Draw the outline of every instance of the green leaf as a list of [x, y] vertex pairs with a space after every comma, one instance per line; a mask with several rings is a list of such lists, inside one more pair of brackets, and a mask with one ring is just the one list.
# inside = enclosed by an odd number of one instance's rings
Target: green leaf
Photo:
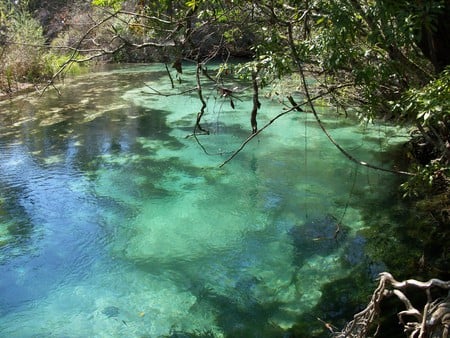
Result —
[[323, 16], [319, 18], [316, 22], [317, 26], [318, 25], [322, 24], [325, 20], [325, 16], [324, 18]]
[[198, 6], [200, 1], [198, 0], [189, 0], [187, 1], [186, 2], [186, 6], [190, 8], [190, 9], [194, 11]]
[[92, 0], [92, 5], [96, 6], [105, 7], [110, 7], [117, 11], [118, 10], [121, 8], [123, 0]]

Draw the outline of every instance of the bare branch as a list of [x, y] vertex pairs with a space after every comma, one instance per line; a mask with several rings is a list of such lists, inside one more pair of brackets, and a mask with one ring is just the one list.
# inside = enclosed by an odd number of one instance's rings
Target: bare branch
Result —
[[197, 87], [191, 88], [180, 92], [174, 93], [164, 93], [146, 84], [143, 85], [153, 91], [153, 93], [150, 93], [142, 91], [143, 94], [154, 95], [162, 96], [166, 97], [182, 95], [198, 90]]
[[168, 25], [173, 24], [173, 21], [167, 20], [162, 19], [158, 17], [146, 15], [141, 13], [136, 12], [132, 12], [123, 10], [119, 10], [119, 11], [115, 13], [119, 14], [123, 14], [128, 15], [134, 17], [138, 17], [143, 18], [148, 20], [157, 22], [162, 24], [166, 24]]
[[[295, 110], [297, 111], [304, 112], [301, 108], [301, 106], [305, 105], [309, 102], [306, 101], [301, 104], [296, 104], [292, 107], [280, 113], [273, 118], [261, 128], [254, 133], [251, 134], [240, 146], [231, 156], [222, 163], [219, 167], [222, 167], [232, 160], [235, 156], [237, 156], [239, 152], [243, 150], [246, 145], [254, 138], [261, 133], [274, 122], [281, 117]], [[310, 99], [315, 100], [316, 100], [326, 95], [328, 93], [322, 93]], [[288, 100], [293, 100], [292, 97], [288, 97]]]
[[196, 72], [197, 90], [198, 96], [202, 104], [201, 108], [197, 115], [196, 123], [194, 129], [194, 136], [196, 135], [196, 131], [197, 129], [209, 135], [209, 131], [206, 130], [201, 127], [200, 123], [203, 116], [205, 112], [205, 110], [207, 106], [206, 102], [203, 96], [202, 87], [201, 83], [200, 76], [202, 69], [202, 65], [198, 61], [197, 65]]
[[402, 301], [406, 308], [406, 310], [399, 312], [398, 315], [400, 322], [404, 325], [405, 325], [404, 316], [411, 316], [415, 317], [418, 321], [422, 322], [422, 315], [417, 309], [413, 307], [411, 303], [404, 293], [399, 290], [395, 289], [391, 291], [394, 294]]
[[257, 120], [256, 118], [259, 107], [260, 108], [261, 104], [259, 100], [259, 87], [257, 81], [257, 77], [258, 73], [256, 72], [252, 72], [251, 77], [252, 77], [253, 93], [253, 107], [251, 113], [251, 122], [252, 132], [254, 135], [257, 131]]
[[384, 272], [380, 274], [380, 276], [390, 282], [392, 286], [398, 289], [405, 289], [411, 286], [425, 290], [435, 286], [441, 288], [446, 289], [450, 289], [450, 281], [443, 281], [439, 279], [432, 279], [426, 282], [422, 282], [412, 279], [400, 282], [396, 281], [390, 273]]

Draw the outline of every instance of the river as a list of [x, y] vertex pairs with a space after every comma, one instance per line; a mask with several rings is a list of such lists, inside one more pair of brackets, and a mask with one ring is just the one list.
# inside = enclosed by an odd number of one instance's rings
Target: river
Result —
[[[326, 336], [326, 330], [316, 317], [329, 318], [340, 309], [329, 309], [329, 313], [317, 313], [320, 304], [331, 301], [322, 297], [324, 286], [363, 270], [367, 280], [373, 280], [384, 266], [367, 258], [364, 238], [359, 232], [367, 226], [360, 212], [369, 205], [375, 219], [380, 216], [377, 211], [397, 188], [393, 175], [358, 166], [351, 162], [332, 145], [317, 125], [312, 114], [292, 112], [279, 119], [251, 142], [228, 165], [218, 168], [250, 134], [251, 93], [238, 93], [232, 108], [228, 98], [221, 97], [214, 87], [206, 84], [203, 89], [208, 105], [203, 124], [211, 134], [197, 136], [204, 150], [192, 135], [196, 115], [201, 105], [193, 89], [195, 69], [186, 67], [181, 83], [173, 90], [163, 67], [159, 65], [139, 65], [94, 72], [69, 79], [59, 86], [61, 96], [51, 88], [42, 96], [31, 94], [0, 103], [0, 337], [159, 337], [164, 336], [279, 337], [306, 316], [311, 316], [310, 324]], [[360, 160], [388, 168], [394, 165], [387, 155], [389, 148], [406, 140], [403, 132], [390, 126], [357, 124], [353, 118], [338, 117], [332, 108], [318, 107], [322, 120], [338, 142]], [[264, 97], [258, 117], [260, 127], [284, 110], [277, 100]], [[336, 294], [339, 306], [344, 308], [346, 295]], [[155, 95], [157, 91], [166, 94], [186, 91], [183, 95]]]

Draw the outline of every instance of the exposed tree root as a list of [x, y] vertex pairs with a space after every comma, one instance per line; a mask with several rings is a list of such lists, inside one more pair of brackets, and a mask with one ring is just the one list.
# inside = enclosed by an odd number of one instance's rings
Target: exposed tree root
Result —
[[[444, 281], [437, 279], [432, 279], [426, 282], [422, 282], [411, 279], [405, 281], [399, 282], [389, 273], [385, 272], [380, 274], [378, 286], [374, 292], [370, 301], [366, 308], [354, 316], [353, 320], [348, 323], [341, 332], [333, 332], [331, 337], [338, 338], [363, 338], [368, 337], [369, 330], [372, 330], [376, 320], [380, 314], [380, 303], [387, 297], [394, 295], [404, 304], [406, 309], [398, 313], [399, 322], [403, 327], [405, 333], [408, 338], [447, 338], [450, 326], [450, 294], [443, 298], [432, 299], [431, 292], [431, 288], [439, 288], [443, 290], [450, 290], [450, 281]], [[414, 289], [423, 290], [427, 296], [427, 301], [422, 310], [419, 309], [412, 304], [403, 291], [407, 289]], [[377, 336], [378, 327], [372, 337]]]

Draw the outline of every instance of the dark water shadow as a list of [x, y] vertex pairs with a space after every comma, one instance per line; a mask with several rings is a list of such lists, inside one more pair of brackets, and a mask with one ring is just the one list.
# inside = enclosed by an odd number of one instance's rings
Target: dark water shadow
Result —
[[300, 224], [292, 227], [289, 231], [289, 235], [292, 239], [294, 250], [294, 264], [301, 267], [308, 258], [315, 255], [328, 256], [337, 250], [341, 245], [345, 244], [347, 237], [348, 229], [344, 225], [340, 224], [338, 218], [328, 214], [321, 217], [311, 219], [307, 219], [304, 224]]

